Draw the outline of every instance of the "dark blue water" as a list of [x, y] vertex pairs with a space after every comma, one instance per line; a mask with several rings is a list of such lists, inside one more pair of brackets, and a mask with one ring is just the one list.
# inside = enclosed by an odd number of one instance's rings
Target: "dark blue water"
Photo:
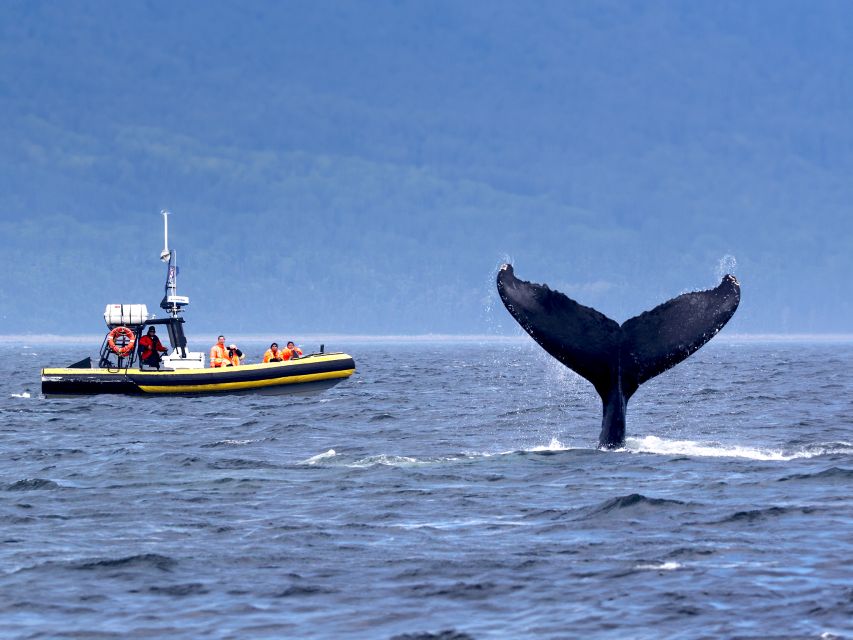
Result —
[[0, 636], [28, 638], [246, 638], [250, 637], [349, 638], [559, 638], [850, 638], [853, 626], [853, 344], [710, 344], [685, 362], [642, 387], [630, 404], [627, 447], [618, 451], [596, 450], [601, 405], [588, 384], [527, 343], [339, 344], [356, 358], [358, 373], [334, 389], [312, 397], [231, 396], [196, 398], [97, 397], [47, 400], [39, 396], [38, 367], [66, 363], [88, 354], [87, 348], [0, 345]]

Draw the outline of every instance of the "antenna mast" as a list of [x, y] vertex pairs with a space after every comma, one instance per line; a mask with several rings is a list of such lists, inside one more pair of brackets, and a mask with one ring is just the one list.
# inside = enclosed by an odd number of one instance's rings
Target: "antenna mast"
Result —
[[167, 275], [165, 285], [164, 297], [159, 306], [168, 312], [173, 318], [177, 318], [178, 314], [182, 311], [182, 307], [189, 304], [189, 298], [185, 296], [177, 296], [177, 280], [178, 268], [176, 262], [176, 252], [170, 249], [168, 245], [168, 211], [162, 209], [161, 213], [164, 218], [164, 248], [160, 255], [160, 259], [167, 264]]

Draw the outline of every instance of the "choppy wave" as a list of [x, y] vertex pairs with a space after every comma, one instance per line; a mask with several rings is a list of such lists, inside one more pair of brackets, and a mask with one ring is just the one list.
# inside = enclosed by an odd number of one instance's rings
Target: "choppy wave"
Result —
[[565, 451], [571, 448], [565, 445], [558, 439], [555, 437], [550, 440], [548, 445], [535, 446], [529, 449], [525, 449], [526, 452], [560, 451]]
[[670, 571], [682, 568], [684, 566], [677, 562], [669, 561], [658, 564], [639, 564], [634, 567], [637, 570], [647, 570]]
[[302, 461], [300, 464], [314, 465], [321, 461], [326, 460], [333, 458], [337, 455], [335, 449], [329, 449], [328, 451], [318, 454], [307, 459]]
[[23, 479], [6, 486], [6, 491], [20, 491], [43, 490], [51, 490], [60, 488], [60, 485], [52, 480], [40, 478], [33, 478], [29, 479]]
[[261, 441], [257, 439], [224, 439], [212, 443], [201, 445], [204, 448], [211, 448], [235, 446], [242, 446]]
[[471, 519], [443, 520], [420, 522], [416, 522], [396, 523], [390, 526], [398, 528], [409, 530], [420, 529], [429, 529], [446, 530], [487, 527], [517, 527], [530, 526], [530, 523], [515, 520], [495, 519], [487, 519], [473, 518]]
[[197, 595], [203, 595], [210, 592], [202, 583], [185, 583], [162, 586], [152, 586], [147, 589], [149, 593], [162, 595], [172, 597], [183, 597]]
[[147, 553], [115, 558], [97, 559], [74, 563], [73, 568], [80, 570], [95, 570], [104, 569], [127, 568], [155, 569], [165, 572], [171, 571], [177, 564], [176, 560], [168, 556], [154, 553]]
[[229, 458], [227, 459], [220, 459], [209, 462], [207, 466], [212, 469], [229, 470], [254, 469], [275, 469], [279, 466], [266, 461], [261, 460], [238, 458]]
[[420, 460], [416, 458], [407, 456], [391, 455], [380, 454], [366, 457], [348, 464], [347, 466], [355, 468], [371, 467], [376, 465], [395, 466], [406, 466], [428, 464], [430, 460]]
[[814, 473], [795, 474], [778, 479], [781, 482], [796, 480], [803, 480], [828, 481], [836, 480], [845, 481], [853, 480], [853, 469], [835, 467], [831, 467], [822, 471]]
[[797, 451], [790, 451], [754, 448], [736, 445], [727, 445], [711, 442], [702, 442], [687, 440], [667, 440], [654, 436], [648, 436], [641, 438], [627, 438], [624, 448], [616, 450], [634, 453], [648, 453], [670, 455], [681, 455], [693, 457], [720, 457], [741, 458], [764, 461], [787, 461], [799, 458], [809, 458], [834, 453], [851, 453], [851, 448], [835, 445], [817, 445], [813, 447]]
[[[365, 468], [379, 465], [386, 466], [414, 466], [442, 464], [506, 456], [514, 456], [526, 453], [540, 453], [557, 452], [577, 450], [578, 448], [565, 445], [554, 436], [547, 445], [536, 445], [528, 448], [493, 452], [485, 451], [454, 454], [444, 456], [420, 458], [413, 456], [394, 454], [377, 454], [366, 456], [350, 462], [337, 462], [353, 468]], [[312, 465], [329, 461], [333, 458], [341, 459], [333, 448], [325, 452], [316, 455], [298, 463]], [[583, 449], [593, 451], [592, 447]]]
[[[784, 629], [793, 637], [816, 637], [820, 630], [846, 628], [851, 593], [843, 559], [851, 554], [847, 523], [853, 474], [850, 399], [814, 384], [816, 378], [847, 390], [853, 379], [853, 347], [777, 348], [711, 346], [650, 385], [625, 447], [614, 451], [596, 447], [598, 401], [591, 391], [544, 368], [527, 346], [361, 346], [354, 350], [360, 374], [320, 396], [99, 397], [46, 398], [21, 380], [31, 361], [12, 352], [0, 362], [0, 452], [4, 567], [0, 611], [6, 633], [18, 637], [45, 637], [69, 623], [81, 637], [116, 628], [126, 635], [197, 636], [227, 628], [236, 636], [336, 637], [355, 628], [368, 637], [437, 640], [439, 630], [454, 627], [478, 637], [566, 636], [677, 636], [692, 619], [713, 637], [738, 637], [763, 629]], [[79, 361], [76, 347], [56, 350], [59, 362]], [[685, 390], [697, 392], [690, 407], [683, 404]], [[9, 398], [26, 390], [38, 401]], [[278, 625], [282, 605], [294, 613]], [[494, 607], [511, 593], [512, 607]], [[749, 610], [747, 621], [731, 612]]]
[[791, 514], [801, 514], [808, 515], [815, 512], [816, 508], [794, 507], [786, 507], [773, 506], [765, 508], [739, 511], [720, 521], [723, 523], [730, 523], [759, 521]]
[[634, 493], [628, 495], [611, 498], [594, 507], [589, 510], [589, 515], [593, 516], [599, 514], [604, 514], [619, 510], [658, 509], [673, 506], [682, 507], [685, 503], [680, 501], [667, 499], [647, 497], [641, 494]]

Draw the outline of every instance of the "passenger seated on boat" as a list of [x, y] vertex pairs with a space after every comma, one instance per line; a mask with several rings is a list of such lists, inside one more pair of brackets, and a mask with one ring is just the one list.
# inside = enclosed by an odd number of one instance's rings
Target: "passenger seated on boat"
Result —
[[154, 326], [149, 326], [147, 333], [139, 339], [138, 348], [140, 355], [140, 364], [154, 367], [159, 369], [161, 358], [160, 354], [169, 351], [164, 347], [156, 334], [156, 330]]
[[228, 348], [228, 356], [232, 366], [237, 366], [241, 364], [241, 360], [245, 357], [243, 353], [235, 344], [231, 344]]
[[283, 359], [286, 360], [295, 359], [300, 357], [303, 355], [303, 351], [298, 347], [297, 347], [293, 341], [287, 341], [287, 347], [283, 351]]
[[282, 351], [279, 351], [278, 344], [273, 342], [268, 350], [264, 353], [263, 360], [264, 363], [275, 362], [280, 362], [284, 360]]
[[225, 367], [233, 365], [231, 358], [225, 345], [225, 337], [220, 335], [216, 344], [210, 349], [210, 367]]

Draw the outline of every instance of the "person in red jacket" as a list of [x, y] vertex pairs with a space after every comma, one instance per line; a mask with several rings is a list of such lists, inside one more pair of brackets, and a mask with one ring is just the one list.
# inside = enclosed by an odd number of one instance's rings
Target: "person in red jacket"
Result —
[[156, 334], [156, 330], [154, 326], [149, 326], [147, 334], [140, 338], [138, 347], [140, 354], [140, 363], [153, 367], [159, 368], [161, 359], [160, 354], [169, 351], [162, 344], [159, 338]]

